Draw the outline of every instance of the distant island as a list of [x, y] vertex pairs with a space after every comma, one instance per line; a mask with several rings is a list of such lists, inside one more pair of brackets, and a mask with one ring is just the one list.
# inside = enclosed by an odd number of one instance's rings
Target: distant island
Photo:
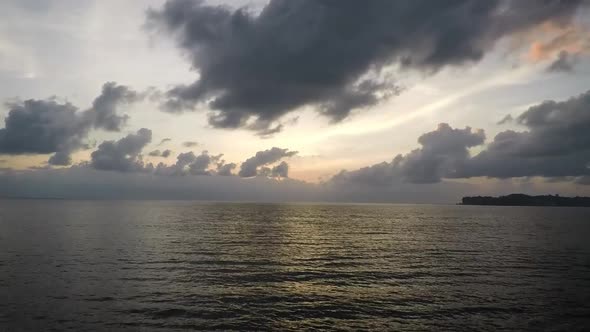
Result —
[[505, 206], [549, 206], [572, 207], [590, 207], [590, 197], [564, 197], [557, 195], [546, 195], [532, 196], [524, 194], [509, 194], [511, 195], [497, 197], [485, 196], [463, 197], [461, 205], [482, 205]]

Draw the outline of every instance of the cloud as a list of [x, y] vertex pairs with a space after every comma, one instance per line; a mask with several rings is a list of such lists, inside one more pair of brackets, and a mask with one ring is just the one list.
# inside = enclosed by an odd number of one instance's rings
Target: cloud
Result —
[[84, 111], [67, 102], [60, 102], [53, 98], [42, 100], [31, 99], [7, 104], [9, 112], [5, 120], [5, 127], [0, 130], [0, 154], [18, 155], [23, 154], [55, 154], [49, 158], [49, 164], [58, 165], [69, 165], [71, 161], [70, 154], [74, 151], [86, 147], [85, 140], [92, 128], [114, 131], [119, 131], [126, 122], [128, 115], [118, 115], [120, 105], [137, 101], [139, 97], [127, 87], [112, 82], [104, 83], [101, 94], [94, 101], [92, 107]]
[[511, 114], [505, 115], [502, 119], [497, 122], [497, 125], [502, 125], [510, 123], [514, 120]]
[[590, 91], [562, 102], [546, 101], [532, 107], [517, 117], [516, 121], [527, 128], [527, 131], [519, 132], [509, 130], [499, 133], [484, 151], [470, 159], [456, 176], [463, 177], [485, 176], [503, 178], [529, 176], [558, 177], [567, 176], [582, 176], [590, 174], [590, 107]]
[[237, 166], [237, 164], [233, 163], [227, 163], [229, 164], [221, 163], [219, 165], [218, 163], [217, 174], [217, 175], [224, 176], [229, 176], [233, 175], [233, 171]]
[[401, 91], [386, 69], [392, 65], [432, 73], [446, 66], [458, 66], [479, 61], [500, 38], [551, 21], [568, 22], [582, 1], [458, 1], [450, 2], [377, 0], [368, 2], [351, 0], [333, 1], [297, 1], [271, 0], [256, 16], [245, 9], [234, 10], [224, 7], [207, 5], [203, 1], [169, 0], [161, 8], [148, 10], [148, 26], [174, 35], [180, 48], [189, 56], [192, 66], [198, 71], [199, 79], [191, 84], [176, 86], [168, 92], [164, 108], [172, 112], [196, 109], [199, 104], [206, 104], [211, 111], [209, 121], [212, 126], [222, 128], [246, 128], [264, 133], [280, 131], [282, 127], [274, 124], [284, 115], [303, 106], [313, 106], [321, 114], [334, 121], [343, 120], [354, 110], [372, 106]]
[[398, 155], [390, 162], [384, 162], [352, 171], [342, 171], [329, 180], [329, 184], [344, 185], [390, 186], [396, 183], [410, 183], [419, 184], [440, 182], [442, 178], [449, 176], [469, 158], [468, 148], [483, 144], [485, 137], [483, 130], [473, 130], [469, 127], [462, 129], [454, 129], [447, 124], [441, 123], [435, 131], [426, 133], [419, 137], [418, 142], [423, 146], [405, 155]]
[[22, 171], [0, 169], [0, 197], [37, 197], [79, 199], [144, 199], [187, 200], [240, 201], [276, 202], [314, 201], [333, 202], [387, 202], [410, 203], [456, 203], [460, 197], [476, 193], [484, 195], [496, 195], [511, 192], [544, 193], [548, 192], [573, 195], [590, 195], [590, 185], [556, 191], [559, 184], [552, 184], [538, 188], [530, 187], [528, 182], [508, 181], [493, 181], [493, 186], [483, 187], [470, 184], [445, 181], [439, 183], [418, 185], [402, 183], [387, 187], [367, 187], [361, 186], [333, 187], [311, 184], [287, 178], [279, 181], [263, 177], [245, 179], [237, 176], [199, 176], [173, 177], [161, 176], [147, 172], [113, 172], [96, 170], [89, 167], [74, 166], [69, 168], [26, 170]]
[[193, 175], [211, 175], [212, 171], [209, 170], [210, 166], [216, 163], [220, 159], [222, 155], [213, 156], [209, 155], [207, 151], [203, 151], [200, 155], [195, 158], [194, 162], [189, 165], [189, 172]]
[[177, 160], [175, 164], [169, 166], [163, 163], [159, 163], [155, 169], [155, 173], [159, 175], [186, 175], [186, 167], [196, 160], [196, 155], [191, 151], [189, 152], [181, 153], [177, 155]]
[[271, 171], [271, 177], [286, 178], [288, 178], [289, 165], [284, 161], [281, 162], [281, 163], [273, 167]]
[[85, 113], [85, 115], [92, 118], [91, 121], [94, 127], [110, 131], [120, 131], [130, 117], [126, 114], [122, 115], [118, 115], [118, 107], [123, 104], [130, 104], [139, 100], [142, 98], [140, 95], [126, 86], [120, 85], [114, 82], [108, 82], [103, 85], [101, 94], [93, 101], [92, 108]]
[[519, 124], [526, 127], [526, 131], [507, 130], [499, 133], [482, 151], [472, 157], [469, 152], [469, 148], [483, 145], [486, 136], [482, 130], [462, 129], [453, 129], [447, 124], [440, 124], [437, 130], [422, 135], [417, 141], [423, 146], [405, 155], [398, 155], [390, 162], [384, 162], [352, 171], [341, 171], [325, 183], [342, 187], [354, 185], [378, 187], [389, 187], [395, 184], [406, 183], [437, 183], [444, 179], [453, 179], [479, 177], [500, 178], [540, 177], [561, 179], [565, 178], [580, 184], [586, 183], [590, 173], [590, 95], [589, 91], [564, 101], [546, 101], [531, 107], [514, 120]]
[[171, 141], [173, 139], [169, 138], [166, 138], [162, 139], [158, 145], [162, 145], [166, 143]]
[[567, 51], [561, 51], [559, 54], [557, 59], [548, 66], [547, 70], [551, 72], [572, 72], [575, 64], [577, 61], [577, 57], [568, 53]]
[[0, 197], [45, 197], [75, 199], [146, 199], [185, 200], [242, 201], [258, 201], [267, 202], [321, 200], [323, 195], [322, 189], [316, 186], [290, 179], [285, 179], [281, 181], [260, 177], [245, 179], [235, 176], [161, 176], [147, 172], [113, 172], [97, 170], [89, 167], [74, 166], [70, 168], [25, 170], [27, 171], [0, 170]]
[[[189, 152], [181, 153], [177, 156], [177, 160], [175, 164], [168, 166], [162, 163], [158, 164], [155, 170], [156, 174], [163, 175], [210, 175], [215, 174], [215, 169], [219, 167], [218, 163], [220, 162], [222, 155], [210, 155], [208, 151], [204, 151], [198, 156], [191, 151]], [[231, 168], [230, 170], [230, 174], [222, 174], [225, 175], [231, 175]]]
[[48, 160], [48, 164], [53, 165], [66, 166], [71, 164], [72, 162], [71, 157], [69, 151], [58, 151], [52, 155]]
[[12, 155], [27, 154], [42, 154], [59, 153], [59, 156], [52, 157], [50, 162], [62, 165], [69, 161], [69, 151], [80, 149], [83, 145], [89, 129], [89, 123], [77, 113], [77, 108], [69, 103], [60, 103], [52, 99], [45, 100], [29, 100], [9, 104], [10, 111], [5, 119], [5, 127], [0, 130], [0, 153]]
[[257, 152], [254, 156], [248, 159], [241, 164], [239, 173], [237, 174], [241, 177], [253, 177], [259, 174], [259, 169], [260, 167], [269, 165], [279, 161], [283, 158], [292, 156], [298, 153], [295, 151], [288, 151], [288, 149], [284, 149], [273, 147], [272, 149]]
[[199, 143], [194, 141], [187, 141], [182, 143], [183, 146], [188, 148], [195, 147], [199, 145]]
[[91, 157], [90, 166], [95, 169], [100, 170], [104, 170], [126, 172], [131, 172], [144, 171], [145, 167], [140, 154], [144, 147], [151, 142], [152, 134], [151, 130], [145, 128], [141, 128], [134, 134], [130, 134], [123, 138], [117, 141], [106, 141], [100, 144], [97, 150], [91, 153]]
[[554, 59], [553, 64], [568, 63], [580, 56], [590, 54], [590, 32], [585, 27], [571, 23], [567, 24], [562, 23], [558, 24], [554, 23], [549, 23], [542, 25], [539, 31], [532, 30], [533, 38], [540, 38], [540, 40], [535, 40], [531, 45], [528, 54], [528, 59], [533, 62], [544, 61]]
[[161, 157], [165, 158], [169, 157], [172, 153], [173, 152], [169, 149], [168, 149], [161, 151], [157, 149], [157, 150], [150, 151], [148, 155], [154, 157]]

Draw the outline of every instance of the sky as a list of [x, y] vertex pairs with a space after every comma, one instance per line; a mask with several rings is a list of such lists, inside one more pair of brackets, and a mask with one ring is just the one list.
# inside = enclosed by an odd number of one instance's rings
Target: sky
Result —
[[134, 1], [94, 0], [8, 0], [0, 2], [0, 118], [0, 196], [24, 197], [238, 200], [243, 201], [321, 201], [453, 203], [465, 195], [495, 195], [516, 192], [535, 194], [590, 195], [590, 1], [493, 0], [421, 1], [283, 0], [259, 1], [138, 0]]

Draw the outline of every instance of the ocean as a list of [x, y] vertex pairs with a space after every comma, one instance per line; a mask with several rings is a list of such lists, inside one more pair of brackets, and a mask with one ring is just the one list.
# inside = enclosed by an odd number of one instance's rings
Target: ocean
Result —
[[182, 201], [105, 201], [5, 200], [0, 201], [0, 331], [175, 331], [198, 330], [303, 330], [478, 331], [590, 331], [590, 208], [444, 206], [440, 205], [207, 203]]

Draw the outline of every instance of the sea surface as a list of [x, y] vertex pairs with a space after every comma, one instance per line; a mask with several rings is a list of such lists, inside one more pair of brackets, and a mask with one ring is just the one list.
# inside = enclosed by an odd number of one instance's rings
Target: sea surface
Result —
[[0, 331], [173, 331], [196, 330], [301, 330], [480, 331], [524, 330], [535, 331], [590, 331], [590, 208], [581, 208], [396, 205], [252, 204], [154, 201], [104, 201], [0, 200]]

